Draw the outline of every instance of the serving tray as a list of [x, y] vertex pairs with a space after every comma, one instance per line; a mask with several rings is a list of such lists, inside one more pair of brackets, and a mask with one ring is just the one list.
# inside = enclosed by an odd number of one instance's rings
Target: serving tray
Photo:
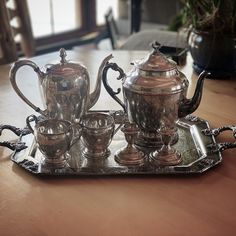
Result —
[[[104, 160], [95, 161], [83, 157], [82, 153], [83, 145], [79, 142], [74, 145], [69, 152], [66, 166], [63, 168], [50, 168], [44, 165], [44, 157], [38, 149], [32, 134], [24, 135], [20, 137], [20, 142], [24, 142], [27, 148], [18, 152], [14, 152], [11, 158], [13, 162], [25, 169], [25, 170], [37, 175], [53, 175], [57, 176], [64, 175], [76, 175], [80, 176], [103, 175], [148, 175], [171, 174], [195, 174], [204, 172], [209, 169], [218, 164], [222, 161], [221, 149], [222, 151], [224, 146], [220, 146], [215, 142], [216, 131], [215, 133], [211, 130], [207, 121], [195, 116], [189, 116], [179, 120], [177, 125], [178, 129], [179, 141], [173, 146], [181, 153], [183, 160], [181, 164], [174, 166], [155, 166], [148, 157], [150, 150], [145, 150], [146, 156], [144, 166], [123, 166], [118, 164], [114, 159], [114, 155], [117, 150], [123, 147], [127, 144], [121, 131], [118, 131], [114, 137], [109, 147], [111, 153], [109, 157]], [[115, 119], [115, 123], [119, 124], [119, 119]]]

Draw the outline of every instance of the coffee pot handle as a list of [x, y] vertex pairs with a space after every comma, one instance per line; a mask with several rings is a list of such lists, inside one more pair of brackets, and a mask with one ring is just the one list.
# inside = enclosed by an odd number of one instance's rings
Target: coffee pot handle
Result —
[[122, 79], [126, 76], [123, 70], [115, 63], [108, 63], [104, 68], [102, 74], [102, 78], [104, 86], [106, 90], [113, 99], [121, 105], [125, 112], [126, 112], [126, 108], [124, 103], [115, 95], [117, 95], [121, 92], [121, 88], [118, 88], [117, 91], [114, 91], [108, 83], [107, 78], [107, 73], [109, 69], [111, 69], [115, 71], [119, 72], [119, 77], [118, 75], [117, 80], [121, 80]]
[[25, 102], [37, 112], [38, 112], [42, 115], [45, 115], [45, 112], [40, 109], [40, 108], [36, 106], [25, 97], [17, 85], [16, 80], [16, 74], [18, 70], [19, 69], [24, 66], [29, 66], [37, 73], [40, 78], [42, 78], [46, 75], [41, 71], [40, 71], [39, 67], [33, 62], [29, 60], [21, 60], [16, 62], [15, 62], [12, 67], [9, 74], [11, 83], [13, 88], [20, 98]]

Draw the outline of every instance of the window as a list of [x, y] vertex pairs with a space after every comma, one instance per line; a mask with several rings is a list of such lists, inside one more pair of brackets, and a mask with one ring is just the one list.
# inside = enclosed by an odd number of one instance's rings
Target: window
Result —
[[109, 8], [112, 8], [114, 17], [116, 20], [118, 17], [118, 0], [96, 0], [96, 21], [97, 25], [101, 25], [105, 24], [105, 20], [104, 16], [107, 12]]
[[28, 4], [31, 20], [34, 37], [40, 37], [44, 36], [51, 35], [76, 29], [81, 27], [81, 15], [79, 11], [81, 2], [80, 0], [42, 0], [38, 1], [32, 0], [28, 0]]
[[27, 0], [33, 33], [35, 38], [36, 43], [37, 53], [42, 53], [51, 50], [56, 50], [61, 47], [70, 48], [73, 46], [90, 42], [98, 36], [98, 32], [104, 29], [105, 15], [109, 7], [112, 7], [116, 18], [118, 15], [118, 4], [119, 0], [42, 0], [38, 1], [34, 0]]

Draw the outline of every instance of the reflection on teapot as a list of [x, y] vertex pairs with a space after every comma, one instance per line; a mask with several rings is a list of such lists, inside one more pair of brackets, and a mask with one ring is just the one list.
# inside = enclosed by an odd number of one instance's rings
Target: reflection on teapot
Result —
[[[10, 80], [15, 91], [27, 104], [42, 115], [52, 118], [67, 120], [74, 122], [78, 122], [82, 115], [84, 114], [95, 104], [99, 97], [101, 88], [101, 81], [103, 68], [112, 56], [112, 55], [107, 56], [102, 62], [99, 68], [95, 88], [93, 92], [89, 95], [90, 87], [90, 81], [88, 71], [83, 65], [67, 61], [65, 58], [66, 57], [66, 53], [64, 49], [60, 49], [60, 56], [61, 58], [60, 63], [53, 65], [45, 72], [41, 71], [35, 63], [29, 60], [22, 60], [15, 62], [10, 71]], [[16, 82], [16, 74], [19, 68], [20, 68], [26, 65], [32, 67], [34, 71], [38, 74], [43, 100], [46, 110], [42, 110], [29, 101], [23, 93], [19, 89]]]

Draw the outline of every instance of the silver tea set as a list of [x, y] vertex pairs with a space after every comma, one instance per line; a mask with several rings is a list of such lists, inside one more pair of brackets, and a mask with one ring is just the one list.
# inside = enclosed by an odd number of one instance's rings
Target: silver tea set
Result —
[[[40, 114], [39, 118], [34, 115], [27, 117], [26, 122], [29, 129], [34, 135], [38, 148], [45, 157], [44, 164], [53, 168], [64, 168], [71, 148], [77, 141], [82, 143], [82, 155], [89, 160], [94, 160], [110, 158], [109, 145], [112, 141], [115, 134], [120, 130], [124, 133], [127, 145], [117, 151], [113, 157], [118, 164], [125, 166], [141, 166], [147, 160], [155, 166], [166, 166], [177, 165], [182, 162], [181, 154], [171, 146], [178, 141], [178, 131], [176, 124], [178, 119], [194, 112], [198, 107], [201, 101], [204, 78], [210, 74], [204, 71], [200, 74], [193, 97], [189, 100], [186, 96], [189, 83], [184, 74], [178, 70], [176, 63], [159, 52], [160, 44], [156, 42], [152, 44], [152, 51], [143, 59], [133, 63], [133, 69], [126, 74], [116, 63], [108, 62], [113, 56], [109, 55], [104, 59], [99, 67], [96, 84], [94, 91], [90, 94], [90, 81], [88, 71], [83, 65], [66, 60], [66, 53], [65, 49], [60, 49], [60, 62], [47, 68], [46, 72], [41, 71], [35, 63], [29, 60], [20, 60], [13, 65], [10, 71], [10, 80], [15, 91], [27, 104]], [[45, 110], [41, 109], [28, 100], [18, 87], [16, 81], [16, 76], [18, 69], [26, 65], [31, 67], [37, 73]], [[116, 124], [112, 115], [99, 112], [89, 112], [99, 98], [102, 81], [107, 92], [123, 107], [124, 115], [120, 125]], [[124, 103], [116, 96], [120, 90], [114, 91], [108, 83], [107, 75], [109, 68], [119, 72], [119, 77], [114, 79], [121, 79]], [[145, 153], [144, 149], [152, 150], [148, 156]], [[34, 128], [31, 122], [35, 123]]]

